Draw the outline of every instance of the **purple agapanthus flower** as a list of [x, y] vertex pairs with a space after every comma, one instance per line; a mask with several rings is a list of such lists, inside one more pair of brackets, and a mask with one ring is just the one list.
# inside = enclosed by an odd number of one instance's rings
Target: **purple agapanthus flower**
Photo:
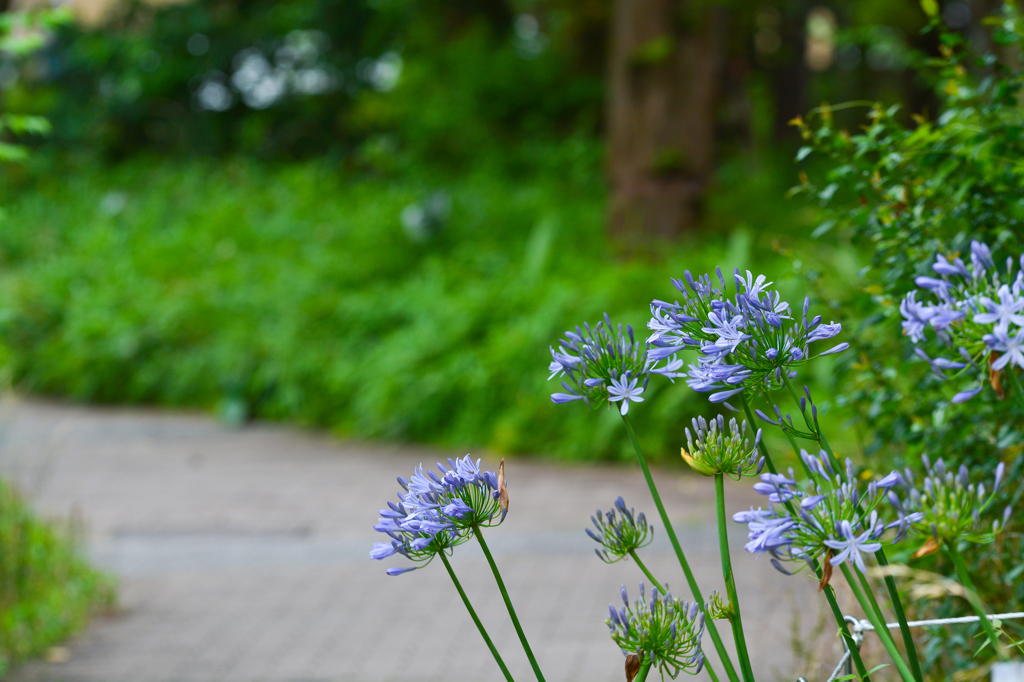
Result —
[[[467, 455], [459, 460], [449, 459], [448, 466], [438, 463], [439, 475], [418, 465], [409, 479], [398, 477], [400, 488], [398, 504], [389, 501], [387, 509], [379, 510], [380, 517], [374, 529], [389, 536], [390, 542], [376, 542], [370, 553], [372, 559], [379, 560], [398, 554], [420, 565], [426, 565], [440, 552], [450, 552], [453, 547], [466, 541], [478, 527], [501, 524], [508, 509], [503, 462], [498, 474], [480, 470], [479, 463]], [[414, 566], [403, 568], [388, 568], [388, 575], [398, 575], [420, 567]]]
[[565, 333], [565, 338], [560, 340], [558, 349], [551, 348], [550, 379], [560, 377], [564, 392], [552, 393], [551, 400], [557, 404], [580, 401], [592, 407], [619, 402], [621, 415], [626, 416], [630, 402], [642, 402], [650, 374], [658, 374], [672, 380], [681, 376], [682, 361], [675, 357], [675, 350], [664, 347], [652, 349], [649, 343], [635, 338], [632, 326], [614, 328], [606, 314], [604, 320], [593, 326], [587, 324]]
[[[652, 302], [648, 342], [651, 346], [650, 357], [679, 353], [689, 349], [697, 349], [697, 361], [687, 369], [687, 384], [696, 391], [709, 393], [711, 402], [724, 402], [750, 388], [766, 386], [774, 389], [796, 376], [795, 367], [811, 358], [810, 344], [831, 339], [841, 333], [841, 325], [835, 322], [823, 323], [820, 316], [808, 317], [809, 301], [805, 301], [802, 317], [795, 317], [789, 305], [777, 292], [767, 289], [772, 284], [762, 275], [734, 273], [732, 294], [720, 270], [716, 270], [717, 280], [706, 274], [695, 279], [689, 271], [672, 282], [682, 295], [682, 301], [669, 302], [657, 300]], [[840, 352], [849, 346], [843, 343], [816, 355]]]
[[621, 401], [620, 412], [624, 417], [628, 412], [630, 402], [644, 402], [642, 395], [645, 390], [643, 386], [638, 386], [638, 378], [634, 377], [630, 378], [631, 372], [627, 371], [617, 379], [612, 378], [611, 384], [608, 388], [609, 401], [614, 402]]
[[939, 377], [946, 379], [945, 370], [964, 370], [971, 365], [982, 371], [981, 381], [972, 388], [959, 390], [950, 401], [961, 404], [979, 394], [991, 371], [1024, 369], [1024, 257], [1020, 268], [1014, 274], [1014, 261], [1008, 258], [1005, 273], [996, 270], [991, 251], [984, 243], [972, 241], [969, 267], [959, 257], [938, 255], [931, 268], [939, 277], [918, 276], [915, 281], [919, 289], [908, 292], [900, 305], [904, 331], [916, 345], [925, 342], [928, 330], [934, 330], [940, 342], [955, 349], [965, 362], [952, 361], [941, 358], [932, 359], [919, 348], [918, 353]]
[[[862, 552], [874, 552], [881, 548], [884, 534], [890, 529], [897, 530], [891, 541], [898, 541], [918, 518], [911, 515], [892, 491], [903, 484], [903, 475], [894, 471], [879, 480], [865, 484], [854, 476], [852, 461], [847, 460], [845, 471], [834, 471], [831, 457], [822, 452], [815, 456], [802, 451], [801, 456], [809, 478], [798, 481], [791, 469], [787, 474], [762, 474], [754, 489], [769, 498], [769, 508], [746, 511], [734, 515], [734, 520], [748, 525], [747, 551], [757, 554], [768, 552], [774, 567], [788, 574], [779, 561], [791, 561], [803, 565], [830, 552], [833, 566], [847, 560], [863, 570]], [[887, 525], [882, 513], [898, 517]]]
[[855, 566], [863, 573], [867, 570], [862, 556], [864, 552], [872, 553], [878, 551], [883, 545], [875, 540], [877, 530], [875, 526], [869, 527], [859, 535], [855, 533], [849, 520], [842, 520], [837, 530], [841, 539], [825, 540], [824, 544], [838, 553], [829, 560], [833, 567], [845, 562]]

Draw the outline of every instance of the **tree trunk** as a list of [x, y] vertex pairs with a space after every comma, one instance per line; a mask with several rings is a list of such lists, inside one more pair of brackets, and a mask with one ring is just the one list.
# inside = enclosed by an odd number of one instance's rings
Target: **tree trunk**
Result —
[[611, 234], [627, 241], [637, 242], [651, 236], [672, 238], [696, 224], [714, 160], [715, 140], [715, 105], [719, 93], [725, 43], [725, 9], [685, 0], [615, 0], [610, 36], [609, 93], [607, 112], [609, 143], [609, 172], [612, 186], [611, 215]]

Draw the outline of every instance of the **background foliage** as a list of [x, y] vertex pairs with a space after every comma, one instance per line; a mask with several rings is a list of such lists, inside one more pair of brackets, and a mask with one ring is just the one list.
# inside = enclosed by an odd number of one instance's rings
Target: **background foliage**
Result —
[[[976, 470], [991, 471], [999, 461], [1007, 462], [1009, 481], [1024, 475], [1023, 419], [1016, 405], [988, 388], [966, 405], [952, 405], [950, 399], [968, 380], [935, 376], [901, 337], [899, 301], [915, 287], [914, 277], [930, 274], [935, 254], [967, 253], [972, 238], [988, 242], [997, 262], [1020, 255], [1024, 200], [1019, 190], [1024, 180], [1024, 115], [1019, 105], [1023, 78], [1018, 54], [1024, 34], [1018, 9], [1007, 3], [1000, 14], [986, 22], [991, 27], [992, 49], [982, 51], [935, 20], [931, 26], [941, 44], [939, 57], [922, 61], [921, 77], [931, 83], [939, 106], [936, 116], [904, 111], [898, 106], [872, 105], [860, 130], [851, 133], [835, 124], [831, 109], [824, 107], [799, 126], [808, 145], [797, 157], [824, 155], [830, 159], [828, 172], [815, 174], [796, 189], [824, 208], [822, 221], [814, 232], [821, 238], [839, 231], [872, 248], [871, 266], [864, 273], [865, 286], [842, 301], [849, 317], [864, 319], [852, 342], [860, 354], [846, 368], [843, 402], [853, 409], [857, 431], [863, 435], [865, 460], [880, 467], [918, 463], [921, 452], [965, 463]], [[979, 586], [988, 604], [1011, 607], [1024, 601], [1021, 524], [1013, 520], [999, 542], [980, 553], [972, 571], [991, 577]], [[942, 676], [967, 667], [977, 658], [969, 631], [952, 627], [929, 638], [926, 657], [933, 674]], [[920, 611], [939, 618], [957, 612], [961, 602], [948, 598], [918, 602]], [[1019, 508], [1023, 487], [1007, 486], [1002, 503]], [[936, 557], [920, 565], [947, 574], [951, 569]], [[1021, 628], [1007, 624], [1020, 638]]]

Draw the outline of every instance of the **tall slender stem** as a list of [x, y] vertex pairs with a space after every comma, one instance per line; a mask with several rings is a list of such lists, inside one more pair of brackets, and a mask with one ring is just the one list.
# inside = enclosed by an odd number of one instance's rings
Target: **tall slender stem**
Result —
[[495, 562], [484, 540], [479, 526], [474, 526], [473, 530], [489, 564], [518, 636], [535, 674], [539, 682], [545, 682], [544, 678], [517, 616]]
[[[923, 676], [914, 640], [910, 630], [895, 581], [892, 575], [886, 573], [884, 579], [900, 628], [901, 634], [908, 656], [910, 666], [916, 682], [923, 682]], [[875, 554], [876, 560], [881, 567], [889, 566], [884, 550], [880, 548]]]
[[[859, 676], [862, 680], [869, 681], [867, 670], [860, 655], [858, 644], [851, 634], [843, 613], [836, 599], [835, 592], [830, 586], [826, 586], [824, 590], [825, 596], [846, 646], [850, 652]], [[759, 444], [759, 449], [770, 472], [776, 475], [777, 471], [767, 448], [762, 438]], [[740, 399], [749, 423], [754, 424], [754, 416], [745, 395], [741, 394]], [[812, 560], [811, 567], [820, 582], [823, 574], [821, 569], [816, 560]], [[791, 514], [796, 515], [791, 503], [785, 500], [784, 505]], [[790, 438], [794, 451], [799, 452], [794, 440]], [[801, 463], [806, 467], [801, 458]]]
[[[814, 425], [808, 416], [805, 409], [801, 409], [802, 415], [808, 428], [816, 437], [819, 445], [829, 458], [833, 467], [838, 471], [842, 471], [832, 449], [829, 444], [823, 432]], [[799, 407], [800, 399], [788, 377], [783, 374], [783, 381], [794, 400]]]
[[[622, 415], [623, 420], [635, 451], [639, 463], [661, 519], [691, 591], [694, 599], [698, 604], [702, 605], [706, 602], [701, 594], [695, 578], [687, 561], [660, 497], [632, 425], [627, 415]], [[718, 632], [717, 627], [712, 619], [708, 618], [706, 622], [707, 629], [721, 660], [726, 673], [732, 682], [739, 682], [735, 668]]]
[[714, 475], [715, 483], [716, 504], [721, 561], [725, 585], [730, 601], [731, 614], [730, 618], [740, 666], [745, 680], [749, 682], [754, 682], [754, 677], [749, 658], [741, 618], [739, 601], [732, 569], [727, 533], [726, 516], [724, 500], [724, 476], [721, 472]]
[[994, 650], [1001, 660], [1008, 660], [1008, 656], [998, 637], [981, 601], [978, 596], [966, 565], [962, 556], [956, 546], [955, 540], [945, 542], [945, 546], [954, 564], [961, 583], [966, 589], [966, 598], [979, 618], [981, 626]]
[[[915, 682], [924, 682], [913, 638], [910, 632], [894, 578], [890, 575], [885, 575], [885, 583], [898, 620], [903, 641], [907, 651]], [[822, 430], [816, 428], [807, 416], [806, 411], [801, 410], [808, 426], [815, 434], [822, 449], [827, 455], [834, 470], [845, 477], [845, 472], [839, 464], [834, 455]], [[881, 566], [889, 565], [883, 549], [879, 549], [875, 554], [876, 559]], [[799, 397], [788, 378], [783, 379], [795, 402], [799, 403]], [[799, 450], [794, 440], [787, 434], [796, 454], [799, 456]], [[873, 593], [868, 591], [869, 595], [873, 597]]]
[[637, 675], [634, 680], [634, 682], [645, 682], [645, 681], [652, 666], [652, 660], [650, 656], [645, 656]]
[[1013, 366], [1009, 365], [1006, 370], [1010, 377], [1011, 386], [1023, 414], [1024, 412], [1024, 389], [1022, 389], [1021, 383]]
[[496, 662], [508, 682], [515, 682], [491, 640], [477, 615], [444, 553], [440, 551], [439, 555], [468, 611]]
[[847, 564], [843, 561], [840, 565], [849, 586], [875, 629], [876, 633], [892, 659], [904, 682], [914, 682], [912, 673], [900, 655], [889, 633], [882, 615], [873, 608], [871, 603], [861, 591], [857, 579]]
[[658, 588], [659, 592], [665, 593], [666, 591], [661, 584], [641, 561], [635, 550], [630, 549], [629, 554], [653, 586]]
[[[765, 459], [765, 463], [770, 473], [774, 474], [778, 473], [767, 447], [762, 439], [758, 444], [761, 454]], [[740, 399], [749, 424], [751, 428], [757, 423], [751, 410], [745, 394], [741, 394]]]
[[[916, 682], [923, 682], [923, 677], [914, 641], [908, 625], [897, 587], [893, 576], [886, 574], [884, 581], [899, 624], [902, 638], [905, 646], [912, 671]], [[822, 431], [813, 425], [807, 415], [805, 410], [801, 410], [807, 425], [816, 435], [819, 443], [830, 459], [832, 467], [843, 477], [845, 472], [839, 465]], [[887, 566], [888, 562], [884, 550], [880, 548], [874, 555], [880, 566]], [[783, 379], [795, 402], [799, 405], [799, 397], [788, 378]], [[792, 437], [787, 433], [795, 453], [799, 458], [799, 449]]]

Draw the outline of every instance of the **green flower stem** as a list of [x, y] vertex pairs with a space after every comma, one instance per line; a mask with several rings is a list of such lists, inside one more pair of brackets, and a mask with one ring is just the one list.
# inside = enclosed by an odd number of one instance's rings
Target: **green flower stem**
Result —
[[629, 554], [653, 586], [658, 588], [659, 592], [665, 593], [662, 584], [658, 581], [641, 561], [638, 556], [635, 550], [630, 550]]
[[[896, 584], [893, 576], [886, 573], [884, 579], [897, 620], [900, 626], [900, 631], [907, 653], [912, 673], [916, 682], [923, 682], [923, 675], [916, 649], [916, 645], [912, 637]], [[889, 565], [884, 550], [880, 548], [874, 555], [879, 565], [884, 568]]]
[[478, 617], [443, 551], [438, 553], [451, 578], [457, 590], [493, 657], [508, 682], [514, 682], [512, 677]]
[[645, 681], [652, 666], [652, 661], [650, 657], [645, 655], [642, 663], [637, 675], [634, 679], [634, 682], [645, 682]]
[[[702, 606], [705, 602], [676, 535], [660, 497], [632, 425], [627, 415], [622, 415], [623, 420], [630, 438], [639, 463], [661, 519], [687, 581], [695, 601]], [[713, 620], [709, 618], [706, 621], [706, 627], [729, 678], [733, 682], [740, 682], [734, 666]]]
[[[765, 464], [771, 474], [778, 474], [777, 470], [766, 446], [762, 438], [758, 445], [761, 454], [765, 459]], [[744, 411], [751, 428], [757, 423], [746, 398], [746, 394], [744, 392], [740, 397]]]
[[[843, 613], [837, 602], [835, 592], [831, 586], [825, 586], [824, 593], [842, 637], [848, 650], [849, 650], [859, 677], [866, 682], [869, 681], [867, 670], [860, 655], [858, 646], [851, 634]], [[760, 453], [765, 457], [766, 465], [771, 473], [777, 473], [768, 450], [763, 440], [759, 444]], [[753, 424], [754, 418], [745, 395], [741, 395], [741, 402], [749, 422]], [[820, 582], [823, 575], [821, 568], [816, 560], [811, 560], [811, 567]], [[791, 514], [795, 516], [795, 512], [790, 501], [786, 501], [784, 505]], [[792, 437], [786, 434], [794, 448], [794, 452], [799, 453], [799, 449]], [[806, 464], [798, 457], [805, 468]]]
[[[841, 609], [838, 604], [834, 588], [829, 584], [823, 591], [837, 624], [840, 629], [840, 633], [853, 660], [859, 678], [865, 682], [870, 682], [867, 670], [860, 655], [859, 646], [853, 638]], [[815, 559], [811, 565], [820, 582], [822, 575], [822, 569]]]
[[473, 526], [473, 532], [479, 542], [489, 564], [518, 636], [535, 674], [539, 682], [546, 682], [521, 626], [495, 562], [484, 540], [479, 526]]
[[[885, 616], [876, 600], [871, 586], [864, 575], [858, 569], [855, 572], [864, 590], [864, 593], [874, 611], [882, 622], [885, 623]], [[884, 629], [884, 636], [895, 644], [887, 625]], [[913, 645], [913, 641], [911, 638], [911, 647], [908, 652], [908, 658], [916, 652]], [[910, 673], [914, 673], [913, 668]]]
[[956, 546], [955, 541], [946, 541], [944, 544], [947, 551], [954, 564], [961, 583], [966, 589], [966, 598], [979, 618], [981, 626], [994, 650], [1001, 660], [1008, 660], [1008, 656], [998, 637], [987, 614], [983, 604], [979, 598], [963, 558]]
[[[826, 452], [831, 461], [832, 465], [836, 471], [842, 472], [837, 459], [822, 431], [818, 429], [808, 416], [806, 410], [801, 409], [801, 413], [809, 430], [817, 436], [817, 441], [822, 450]], [[800, 398], [788, 377], [783, 374], [783, 381], [788, 389], [795, 403], [799, 406], [800, 402]]]
[[731, 559], [727, 534], [724, 487], [724, 476], [721, 472], [714, 475], [721, 562], [726, 589], [730, 600], [731, 613], [730, 619], [740, 667], [747, 682], [754, 682], [754, 675], [751, 667], [743, 630], [738, 596], [731, 564]]
[[1009, 374], [1011, 386], [1023, 414], [1024, 412], [1024, 389], [1022, 389], [1021, 383], [1015, 369], [1011, 365], [1006, 368], [1007, 375]]
[[[908, 654], [911, 669], [916, 682], [923, 682], [923, 677], [914, 641], [908, 625], [906, 617], [894, 578], [890, 575], [886, 575], [884, 579], [888, 593], [898, 620], [903, 641]], [[842, 476], [844, 471], [838, 464], [825, 438], [824, 433], [816, 431], [822, 448], [830, 457], [832, 465]], [[876, 559], [880, 566], [888, 566], [888, 562], [883, 549], [879, 549], [875, 554]], [[784, 379], [794, 400], [799, 404], [799, 399], [788, 379]], [[799, 448], [791, 435], [786, 433], [795, 453], [799, 458]], [[808, 419], [805, 412], [804, 417], [813, 432], [814, 428]]]
[[861, 591], [856, 578], [846, 562], [839, 564], [847, 582], [875, 630], [894, 663], [904, 682], [914, 682], [913, 675], [897, 649], [894, 642], [889, 634], [883, 617], [880, 612], [876, 611], [877, 603], [872, 607], [872, 600], [868, 600]]
[[[914, 675], [915, 682], [923, 682], [923, 677], [914, 641], [908, 626], [906, 617], [894, 578], [890, 575], [885, 575], [885, 581], [886, 587], [900, 626], [901, 635], [908, 654], [911, 669]], [[819, 438], [819, 443], [829, 456], [833, 467], [842, 477], [845, 471], [840, 467], [826, 440], [823, 432], [816, 432]], [[887, 566], [888, 562], [884, 550], [880, 549], [874, 554], [880, 566]], [[788, 379], [784, 379], [795, 401], [799, 404], [799, 399]], [[791, 435], [786, 433], [795, 453], [799, 457], [799, 448]], [[810, 428], [814, 430], [805, 413], [804, 417]]]

